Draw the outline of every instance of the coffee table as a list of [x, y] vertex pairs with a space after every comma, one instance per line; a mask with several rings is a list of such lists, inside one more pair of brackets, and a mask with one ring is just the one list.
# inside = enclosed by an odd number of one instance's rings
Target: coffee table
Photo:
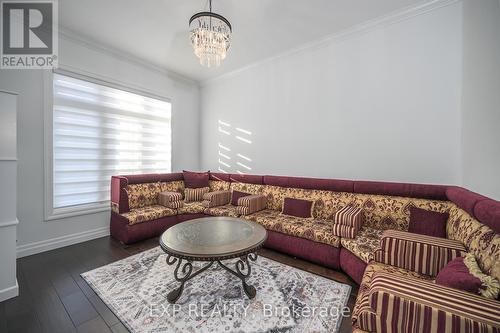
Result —
[[[167, 255], [166, 261], [168, 265], [175, 265], [174, 276], [176, 280], [180, 282], [180, 286], [169, 293], [166, 297], [170, 303], [175, 303], [182, 294], [186, 282], [212, 266], [214, 262], [227, 271], [241, 280], [244, 292], [250, 298], [255, 297], [256, 291], [254, 287], [247, 284], [246, 280], [251, 274], [250, 262], [257, 260], [256, 250], [262, 246], [267, 238], [267, 231], [260, 225], [254, 222], [236, 218], [224, 217], [206, 217], [183, 222], [173, 226], [165, 231], [160, 238], [160, 246]], [[239, 258], [233, 270], [221, 261], [234, 258]], [[193, 261], [204, 261], [209, 263], [199, 269], [193, 271]]]

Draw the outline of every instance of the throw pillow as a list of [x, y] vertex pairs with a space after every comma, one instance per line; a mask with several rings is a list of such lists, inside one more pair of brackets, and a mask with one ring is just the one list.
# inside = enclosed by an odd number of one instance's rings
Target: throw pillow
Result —
[[242, 192], [233, 190], [231, 196], [231, 205], [236, 206], [238, 205], [238, 200], [243, 197], [251, 195], [250, 193]]
[[208, 187], [209, 185], [209, 172], [194, 172], [183, 170], [183, 176], [186, 189], [187, 188], [201, 188]]
[[210, 188], [208, 187], [205, 187], [201, 188], [185, 188], [184, 197], [186, 202], [203, 201], [203, 197], [205, 194], [210, 192]]
[[282, 214], [296, 217], [307, 218], [313, 218], [314, 201], [285, 197], [282, 208]]
[[158, 204], [169, 208], [175, 209], [183, 207], [182, 194], [178, 192], [175, 192], [165, 191], [158, 194]]
[[346, 238], [355, 238], [362, 226], [364, 221], [364, 214], [362, 209], [352, 206], [346, 206], [334, 213], [334, 217], [333, 231], [334, 235]]
[[345, 225], [353, 227], [357, 226], [359, 228], [363, 224], [364, 218], [363, 210], [360, 208], [352, 206], [346, 206], [338, 210], [334, 215], [334, 222], [338, 224]]
[[477, 294], [479, 294], [487, 298], [494, 299], [498, 297], [500, 290], [500, 282], [496, 279], [483, 273], [480, 269], [473, 254], [469, 253], [462, 257], [458, 257], [448, 263], [438, 274], [436, 278], [436, 284]]
[[410, 209], [410, 213], [409, 232], [414, 233], [436, 237], [446, 238], [446, 224], [449, 217], [449, 213], [444, 213], [436, 212], [418, 208], [411, 206]]

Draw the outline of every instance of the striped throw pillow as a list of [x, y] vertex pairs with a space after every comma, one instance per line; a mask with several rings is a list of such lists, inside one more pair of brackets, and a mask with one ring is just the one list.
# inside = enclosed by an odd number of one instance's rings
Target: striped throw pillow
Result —
[[205, 194], [210, 192], [210, 188], [208, 187], [205, 187], [201, 188], [185, 188], [184, 197], [186, 202], [203, 201], [203, 197]]
[[164, 206], [168, 206], [169, 203], [178, 201], [182, 201], [182, 194], [178, 192], [175, 192], [165, 191], [158, 194], [158, 202], [159, 204]]
[[334, 216], [334, 221], [335, 223], [348, 226], [353, 227], [357, 225], [364, 220], [363, 209], [352, 206], [346, 206], [336, 212]]
[[355, 238], [358, 232], [361, 228], [363, 224], [364, 220], [364, 215], [362, 209], [351, 206], [346, 206], [341, 209], [335, 213], [334, 217], [334, 221], [333, 230], [334, 235], [346, 238]]

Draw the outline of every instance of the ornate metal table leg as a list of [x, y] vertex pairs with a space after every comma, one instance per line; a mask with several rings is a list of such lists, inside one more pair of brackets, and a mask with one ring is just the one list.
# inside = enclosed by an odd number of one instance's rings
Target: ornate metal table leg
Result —
[[[179, 287], [170, 292], [167, 296], [167, 300], [171, 303], [175, 303], [180, 297], [184, 289], [185, 282], [193, 278], [210, 267], [214, 263], [211, 262], [205, 266], [193, 273], [193, 266], [191, 261], [186, 261], [182, 263], [184, 259], [176, 258], [168, 254], [166, 261], [168, 265], [172, 265], [178, 262], [174, 271], [174, 278], [182, 284]], [[181, 271], [183, 276], [179, 276], [179, 269], [182, 265]]]
[[254, 298], [256, 294], [256, 291], [254, 287], [246, 283], [246, 279], [251, 275], [251, 270], [250, 261], [256, 261], [257, 257], [257, 253], [251, 253], [244, 256], [240, 257], [238, 261], [236, 262], [235, 267], [236, 271], [234, 271], [219, 261], [218, 260], [219, 265], [227, 271], [239, 278], [242, 282], [242, 286], [245, 293], [250, 299]]

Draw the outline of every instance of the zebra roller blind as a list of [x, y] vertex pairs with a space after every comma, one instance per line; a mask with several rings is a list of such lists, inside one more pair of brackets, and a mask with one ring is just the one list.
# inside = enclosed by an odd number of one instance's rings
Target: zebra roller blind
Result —
[[59, 208], [106, 203], [109, 199], [111, 175], [167, 172], [171, 172], [171, 104], [165, 101], [60, 74], [55, 73], [53, 84], [53, 209]]

